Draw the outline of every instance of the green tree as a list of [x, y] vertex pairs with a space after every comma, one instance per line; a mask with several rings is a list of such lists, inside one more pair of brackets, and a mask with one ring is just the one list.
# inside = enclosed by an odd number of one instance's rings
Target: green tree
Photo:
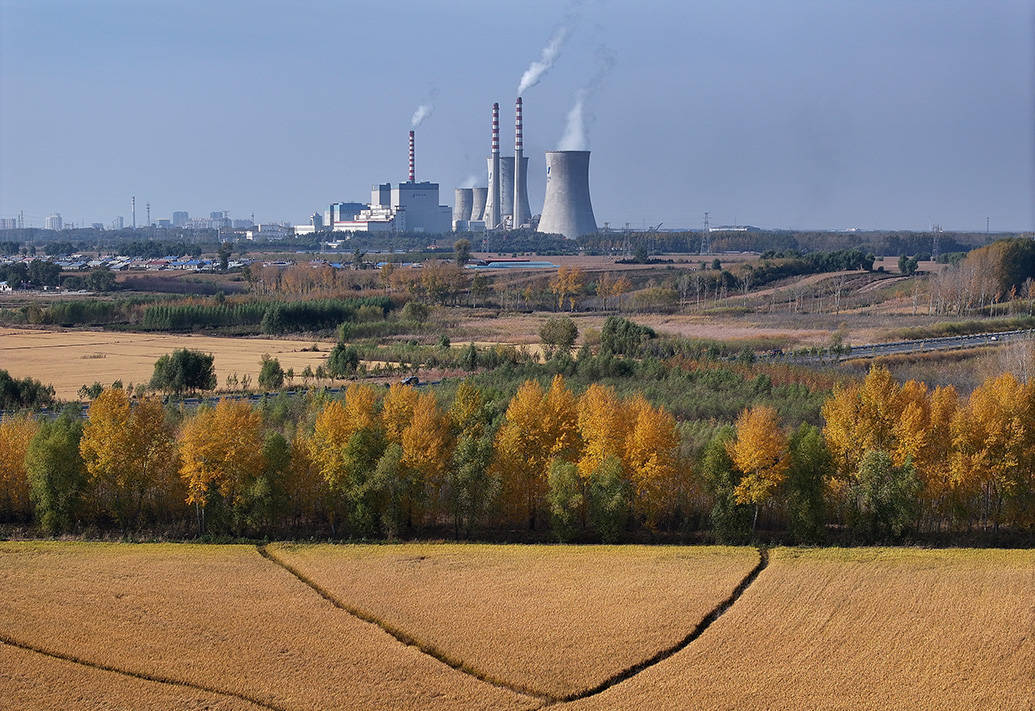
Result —
[[547, 503], [554, 533], [561, 542], [571, 541], [579, 530], [585, 501], [581, 482], [576, 465], [562, 460], [555, 460], [550, 467], [548, 479]]
[[400, 318], [404, 321], [412, 322], [418, 324], [422, 324], [427, 321], [429, 314], [429, 310], [426, 305], [416, 301], [410, 301], [405, 304], [400, 313]]
[[55, 421], [43, 423], [30, 443], [26, 456], [26, 467], [29, 480], [30, 496], [42, 528], [51, 534], [69, 530], [77, 523], [82, 512], [86, 485], [86, 472], [79, 448], [82, 431], [82, 425], [75, 410], [67, 410]]
[[152, 388], [179, 394], [186, 392], [213, 390], [217, 383], [214, 368], [214, 355], [186, 349], [179, 349], [171, 353], [160, 357], [156, 362], [150, 384]]
[[911, 461], [896, 467], [890, 454], [883, 450], [868, 450], [861, 459], [856, 480], [851, 487], [855, 506], [855, 529], [870, 542], [884, 541], [898, 539], [917, 520], [922, 484]]
[[915, 274], [918, 268], [919, 259], [915, 256], [911, 257], [905, 255], [901, 255], [898, 260], [898, 268], [901, 274], [910, 275]]
[[291, 467], [291, 445], [279, 431], [267, 434], [263, 444], [263, 457], [264, 465], [260, 474], [248, 483], [234, 510], [234, 530], [249, 529], [255, 531], [267, 530], [276, 525], [281, 513], [289, 507], [288, 483]]
[[804, 544], [814, 544], [822, 542], [825, 532], [824, 482], [833, 474], [832, 457], [826, 446], [820, 429], [807, 423], [802, 423], [789, 440], [791, 463], [785, 482], [786, 497], [790, 531], [796, 542]]
[[710, 513], [710, 521], [717, 540], [723, 543], [744, 543], [750, 538], [752, 523], [752, 508], [737, 501], [736, 492], [741, 476], [735, 467], [728, 450], [729, 443], [735, 440], [735, 429], [727, 426], [717, 431], [706, 447], [701, 465], [701, 474], [705, 490], [712, 497], [713, 504]]
[[605, 543], [617, 543], [625, 529], [631, 505], [631, 494], [630, 485], [624, 473], [621, 461], [616, 456], [609, 456], [591, 473], [587, 488], [588, 500], [588, 515], [590, 526]]
[[282, 387], [285, 379], [285, 374], [280, 364], [278, 359], [270, 357], [268, 354], [263, 354], [261, 361], [261, 367], [258, 379], [258, 384], [260, 388], [267, 390], [276, 390]]
[[327, 373], [334, 378], [345, 378], [355, 374], [357, 372], [360, 360], [358, 352], [355, 347], [339, 342], [334, 346], [329, 355], [327, 361]]
[[493, 451], [493, 437], [489, 433], [479, 436], [464, 432], [459, 438], [453, 453], [452, 465], [447, 472], [445, 492], [446, 505], [454, 520], [454, 536], [459, 539], [462, 531], [466, 537], [470, 537], [475, 524], [499, 494], [500, 484], [490, 473]]
[[90, 271], [85, 278], [84, 283], [87, 289], [97, 292], [108, 292], [116, 289], [116, 276], [108, 267], [98, 267]]
[[549, 357], [551, 357], [555, 351], [563, 354], [569, 353], [578, 336], [578, 330], [574, 320], [569, 317], [551, 317], [542, 324], [539, 330], [539, 335], [544, 345]]
[[454, 244], [454, 255], [456, 266], [463, 268], [467, 263], [470, 258], [471, 250], [471, 244], [469, 240], [465, 239], [459, 239]]

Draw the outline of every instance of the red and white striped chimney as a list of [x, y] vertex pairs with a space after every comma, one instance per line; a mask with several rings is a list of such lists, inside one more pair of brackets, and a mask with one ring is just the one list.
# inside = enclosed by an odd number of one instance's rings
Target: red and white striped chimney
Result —
[[414, 135], [414, 131], [410, 129], [409, 134], [408, 168], [408, 181], [412, 183], [415, 182], [415, 158]]
[[521, 97], [517, 97], [515, 111], [515, 150], [518, 152], [522, 151], [523, 147], [522, 134], [522, 101]]
[[493, 156], [499, 156], [499, 107], [498, 103], [494, 103], [492, 107], [492, 126], [491, 151]]

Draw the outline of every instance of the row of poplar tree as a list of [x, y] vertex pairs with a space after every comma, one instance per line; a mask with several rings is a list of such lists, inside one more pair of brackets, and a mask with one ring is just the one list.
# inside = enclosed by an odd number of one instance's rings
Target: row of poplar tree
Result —
[[771, 406], [747, 408], [733, 425], [718, 425], [701, 452], [687, 445], [673, 416], [640, 396], [620, 398], [612, 388], [596, 384], [576, 395], [558, 375], [546, 389], [533, 379], [523, 383], [501, 413], [471, 381], [462, 381], [446, 404], [434, 392], [397, 384], [387, 389], [353, 383], [342, 398], [315, 397], [302, 419], [287, 428], [269, 423], [251, 403], [226, 399], [191, 413], [170, 410], [154, 397], [133, 401], [120, 389], [105, 389], [92, 403], [85, 421], [71, 413], [43, 423], [25, 415], [0, 422], [0, 519], [37, 522], [45, 532], [81, 531], [88, 527], [247, 536], [320, 535], [347, 538], [441, 535], [447, 526], [456, 537], [550, 529], [562, 540], [619, 540], [642, 532], [712, 530], [719, 541], [749, 540], [753, 532], [787, 532], [797, 542], [819, 542], [831, 536], [874, 541], [939, 530], [1025, 528], [1035, 522], [1035, 384], [1024, 385], [1008, 374], [988, 380], [964, 400], [951, 388], [930, 389], [914, 381], [899, 385], [885, 368], [876, 367], [863, 380], [836, 387], [823, 408], [824, 428], [804, 424], [788, 433]]

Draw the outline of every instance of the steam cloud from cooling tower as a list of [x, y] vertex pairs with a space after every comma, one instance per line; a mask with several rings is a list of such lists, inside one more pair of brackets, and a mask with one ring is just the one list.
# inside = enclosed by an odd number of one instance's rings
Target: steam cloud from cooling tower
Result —
[[563, 151], [583, 151], [589, 149], [588, 131], [595, 117], [591, 111], [587, 112], [587, 106], [593, 96], [599, 89], [615, 66], [616, 58], [614, 51], [606, 47], [602, 46], [597, 49], [597, 70], [586, 85], [579, 89], [575, 95], [575, 101], [567, 116], [565, 131], [559, 143], [559, 149]]
[[547, 71], [553, 66], [570, 31], [566, 25], [562, 25], [555, 32], [541, 52], [540, 58], [532, 62], [522, 75], [516, 94], [521, 95], [529, 88], [538, 84]]

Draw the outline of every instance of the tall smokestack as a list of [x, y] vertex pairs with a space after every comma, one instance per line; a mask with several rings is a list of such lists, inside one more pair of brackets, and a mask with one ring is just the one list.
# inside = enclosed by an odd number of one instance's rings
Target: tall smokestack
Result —
[[555, 151], [546, 153], [547, 179], [545, 201], [538, 228], [538, 232], [561, 234], [570, 239], [574, 239], [583, 235], [595, 233], [597, 229], [590, 198], [589, 183], [589, 151]]
[[517, 229], [530, 221], [530, 211], [527, 196], [527, 183], [526, 179], [527, 171], [526, 160], [523, 156], [523, 138], [522, 99], [519, 95], [516, 100], [515, 113], [515, 150], [513, 174], [514, 191], [513, 196], [512, 226]]
[[414, 131], [410, 129], [409, 134], [408, 166], [408, 182], [412, 183], [415, 182], [415, 148]]
[[501, 194], [499, 139], [499, 103], [493, 103], [492, 110], [491, 158], [487, 204], [485, 218], [487, 229], [496, 229], [501, 223]]

